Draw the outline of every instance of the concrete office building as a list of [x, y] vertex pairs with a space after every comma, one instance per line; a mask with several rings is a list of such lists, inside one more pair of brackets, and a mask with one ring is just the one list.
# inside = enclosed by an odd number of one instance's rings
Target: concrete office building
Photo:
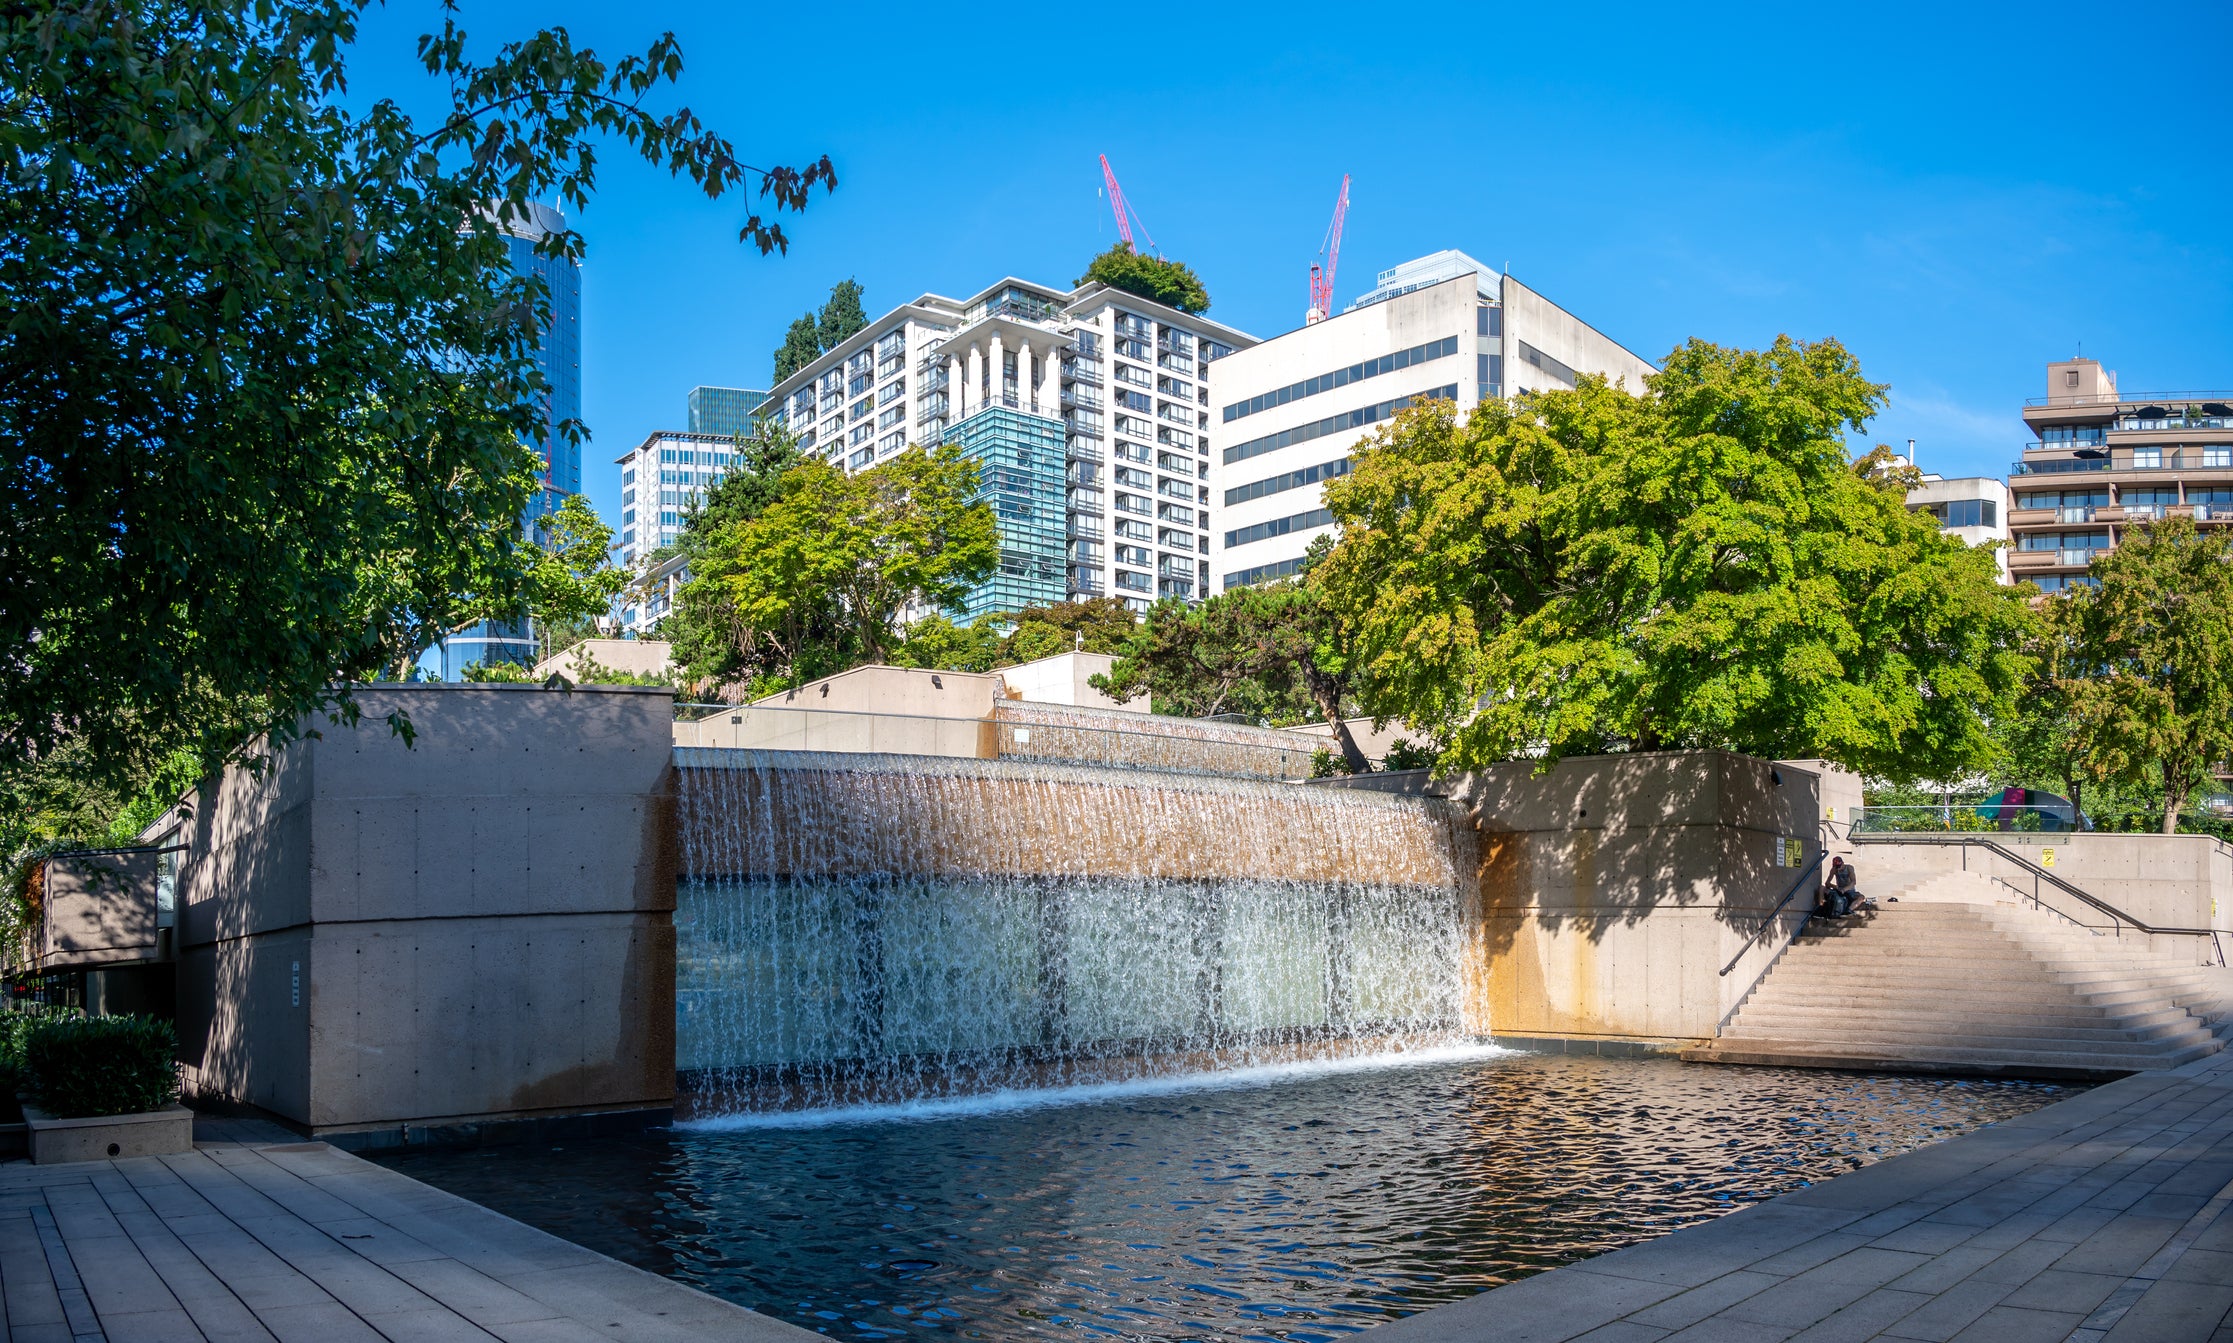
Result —
[[[1929, 511], [1939, 522], [1942, 530], [1955, 535], [1973, 547], [2009, 541], [2009, 490], [2005, 483], [1995, 478], [1977, 477], [1951, 479], [1926, 474], [1921, 484], [1907, 493], [1907, 504], [1911, 511]], [[2003, 545], [1997, 556], [2000, 579], [2004, 583], [2011, 581], [2007, 548]]]
[[[577, 263], [562, 256], [541, 256], [535, 250], [544, 237], [565, 229], [564, 215], [548, 206], [529, 202], [527, 217], [502, 226], [510, 260], [516, 274], [540, 278], [547, 287], [551, 322], [537, 346], [536, 361], [546, 384], [543, 434], [532, 442], [541, 460], [537, 491], [524, 520], [531, 534], [538, 520], [555, 512], [565, 498], [581, 491], [580, 446], [559, 431], [563, 423], [581, 418], [580, 270]], [[534, 632], [524, 619], [483, 622], [445, 640], [429, 657], [428, 669], [451, 681], [459, 680], [469, 664], [506, 661], [531, 665], [539, 654]]]
[[913, 445], [957, 444], [975, 461], [1001, 530], [1001, 567], [965, 600], [965, 617], [1076, 598], [1116, 595], [1140, 611], [1165, 595], [1196, 599], [1205, 592], [1211, 546], [1209, 366], [1255, 341], [1244, 333], [1096, 283], [1069, 290], [1010, 277], [962, 301], [929, 293], [888, 312], [772, 389], [768, 408], [812, 451], [849, 471], [866, 469]]
[[2010, 527], [2015, 543], [2009, 572], [2052, 593], [2092, 581], [2085, 570], [2096, 554], [2114, 547], [2130, 526], [2168, 516], [2190, 516], [2205, 527], [2233, 525], [2233, 392], [2186, 392], [2146, 395], [2120, 394], [2114, 374], [2092, 359], [2076, 358], [2048, 364], [2046, 396], [2028, 400], [2021, 414], [2035, 437], [2012, 467]]
[[1340, 314], [1237, 352], [1217, 366], [1210, 497], [1216, 518], [1213, 566], [1219, 591], [1275, 580], [1295, 572], [1311, 541], [1333, 529], [1323, 501], [1323, 482], [1348, 473], [1352, 445], [1409, 403], [1430, 398], [1453, 400], [1464, 414], [1482, 401], [1523, 391], [1572, 388], [1581, 372], [1601, 374], [1638, 390], [1653, 366], [1541, 296], [1460, 252], [1445, 250], [1380, 273], [1376, 287]]

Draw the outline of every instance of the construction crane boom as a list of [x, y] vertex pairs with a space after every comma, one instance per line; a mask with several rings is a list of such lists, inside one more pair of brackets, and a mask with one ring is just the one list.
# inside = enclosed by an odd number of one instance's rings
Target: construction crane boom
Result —
[[1323, 265], [1315, 263], [1311, 266], [1309, 289], [1309, 305], [1306, 315], [1306, 324], [1313, 324], [1331, 315], [1332, 298], [1343, 230], [1349, 202], [1350, 177], [1345, 173], [1330, 224], [1322, 249]]
[[1133, 225], [1138, 223], [1141, 234], [1152, 249], [1156, 244], [1143, 222], [1127, 201], [1105, 154], [1100, 156], [1100, 165], [1103, 171], [1106, 189], [1122, 241], [1128, 249], [1137, 252], [1138, 248], [1134, 242]]

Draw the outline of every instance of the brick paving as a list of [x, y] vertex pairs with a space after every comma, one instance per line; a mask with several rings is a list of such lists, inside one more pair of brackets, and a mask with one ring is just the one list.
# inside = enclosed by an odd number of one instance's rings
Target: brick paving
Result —
[[1374, 1330], [1373, 1343], [1825, 1343], [1876, 1339], [1968, 1343], [2074, 1339], [2084, 1343], [2233, 1343], [2233, 1052], [2166, 1071], [2134, 1075], [2032, 1113], [1642, 1244], [1527, 1279]]

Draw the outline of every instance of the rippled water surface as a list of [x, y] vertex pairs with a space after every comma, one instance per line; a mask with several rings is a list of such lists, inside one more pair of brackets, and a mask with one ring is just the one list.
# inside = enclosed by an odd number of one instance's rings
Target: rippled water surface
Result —
[[1086, 1332], [1148, 1338], [1278, 1338], [1314, 1343], [1683, 1226], [2059, 1100], [2077, 1088], [2021, 1082], [1893, 1077], [1475, 1051], [1471, 1056], [1399, 1066], [1269, 1072], [1213, 1085], [1112, 1088], [1056, 1105], [1039, 1098], [990, 1098], [905, 1117], [877, 1114], [728, 1128], [703, 1127], [570, 1145], [404, 1154], [383, 1159], [394, 1168], [605, 1253], [812, 1329], [861, 1339], [913, 1333], [999, 1340]]

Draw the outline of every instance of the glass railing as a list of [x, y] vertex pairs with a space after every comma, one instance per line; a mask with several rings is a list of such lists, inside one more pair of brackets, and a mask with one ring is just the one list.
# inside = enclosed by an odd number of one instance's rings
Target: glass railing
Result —
[[2010, 475], [2029, 475], [2100, 471], [2111, 469], [2111, 462], [2106, 458], [2067, 458], [2069, 459], [2020, 460], [2011, 464]]

